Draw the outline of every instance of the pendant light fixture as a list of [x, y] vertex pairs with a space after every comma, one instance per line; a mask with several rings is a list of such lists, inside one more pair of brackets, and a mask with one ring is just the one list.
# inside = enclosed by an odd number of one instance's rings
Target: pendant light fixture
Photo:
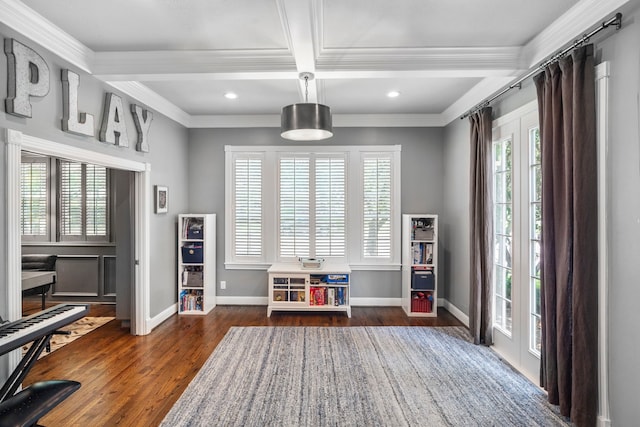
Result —
[[302, 141], [322, 140], [333, 136], [332, 127], [332, 119], [329, 107], [321, 104], [308, 102], [308, 82], [314, 78], [314, 74], [307, 72], [302, 72], [298, 77], [305, 80], [305, 103], [294, 104], [283, 107], [281, 117], [281, 136], [286, 139]]

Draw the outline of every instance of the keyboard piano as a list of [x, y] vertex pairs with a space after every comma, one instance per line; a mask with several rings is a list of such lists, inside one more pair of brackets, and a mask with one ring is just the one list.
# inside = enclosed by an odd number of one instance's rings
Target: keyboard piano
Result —
[[0, 325], [0, 356], [31, 342], [31, 346], [0, 391], [0, 402], [13, 395], [26, 375], [48, 343], [52, 335], [60, 328], [85, 316], [89, 310], [87, 304], [61, 304], [12, 322], [7, 322]]

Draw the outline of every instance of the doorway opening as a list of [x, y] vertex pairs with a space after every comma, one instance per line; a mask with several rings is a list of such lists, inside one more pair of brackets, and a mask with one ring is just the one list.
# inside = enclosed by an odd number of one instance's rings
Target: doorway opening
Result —
[[26, 135], [21, 132], [8, 129], [6, 133], [6, 182], [7, 198], [6, 207], [7, 229], [7, 263], [6, 282], [8, 286], [7, 314], [10, 320], [16, 320], [22, 316], [21, 277], [21, 238], [20, 213], [21, 205], [20, 176], [22, 153], [27, 152], [43, 156], [57, 157], [76, 162], [95, 165], [116, 170], [115, 174], [125, 200], [121, 200], [120, 213], [117, 208], [113, 213], [120, 218], [115, 227], [129, 227], [131, 240], [122, 239], [122, 247], [114, 249], [122, 254], [123, 262], [131, 264], [120, 269], [126, 274], [130, 274], [131, 295], [129, 308], [131, 333], [135, 335], [144, 335], [150, 333], [149, 318], [149, 220], [151, 204], [150, 164], [131, 160]]

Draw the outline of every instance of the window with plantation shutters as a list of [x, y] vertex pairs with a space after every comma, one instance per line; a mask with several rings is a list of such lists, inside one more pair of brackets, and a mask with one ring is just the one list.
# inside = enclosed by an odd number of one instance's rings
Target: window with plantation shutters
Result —
[[308, 257], [310, 253], [310, 185], [309, 171], [310, 159], [303, 157], [293, 157], [289, 158], [281, 158], [279, 164], [279, 257]]
[[107, 170], [105, 167], [93, 165], [85, 165], [85, 203], [86, 209], [85, 218], [86, 236], [101, 236], [106, 237], [108, 230], [107, 225], [108, 217]]
[[263, 252], [262, 245], [262, 170], [263, 160], [259, 158], [240, 158], [235, 160], [233, 177], [234, 181], [234, 246], [234, 252], [235, 256], [256, 257], [261, 256]]
[[225, 267], [233, 269], [263, 269], [275, 262], [295, 262], [300, 257], [324, 258], [325, 263], [338, 262], [349, 263], [354, 269], [395, 270], [400, 268], [400, 175], [400, 146], [253, 146], [226, 146], [226, 200]]
[[319, 257], [345, 257], [346, 231], [345, 200], [346, 192], [345, 169], [345, 158], [317, 158], [315, 164], [315, 255]]
[[346, 194], [345, 179], [345, 155], [336, 155], [312, 153], [305, 154], [285, 155], [279, 159], [279, 254], [280, 258], [315, 257], [344, 257], [346, 236], [345, 199]]
[[59, 164], [59, 188], [60, 192], [59, 207], [60, 216], [59, 220], [61, 236], [82, 236], [83, 232], [83, 224], [82, 170], [82, 164], [60, 161]]
[[21, 161], [21, 235], [23, 241], [87, 241], [108, 242], [110, 237], [109, 223], [110, 219], [109, 184], [109, 171], [106, 167], [63, 160], [24, 152]]
[[59, 212], [58, 219], [60, 240], [93, 240], [104, 241], [108, 240], [108, 175], [106, 167], [71, 162], [60, 160], [58, 164], [59, 200]]
[[24, 240], [48, 240], [49, 233], [48, 229], [49, 195], [48, 184], [49, 174], [48, 159], [45, 157], [23, 158], [21, 165], [21, 233]]
[[392, 205], [391, 190], [392, 175], [391, 170], [391, 159], [387, 157], [371, 157], [367, 156], [363, 160], [362, 166], [363, 182], [363, 253], [365, 257], [378, 257], [387, 258], [391, 256], [391, 241], [392, 237], [391, 226]]

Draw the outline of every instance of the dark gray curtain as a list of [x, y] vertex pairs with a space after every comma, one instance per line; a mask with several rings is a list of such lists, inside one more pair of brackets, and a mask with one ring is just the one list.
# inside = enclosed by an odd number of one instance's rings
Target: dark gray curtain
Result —
[[493, 192], [492, 185], [492, 111], [491, 107], [486, 107], [470, 116], [471, 137], [470, 194], [470, 299], [470, 330], [476, 344], [492, 345], [492, 310], [493, 304], [492, 295], [493, 241], [492, 196]]
[[596, 426], [598, 397], [597, 364], [598, 289], [597, 276], [597, 176], [594, 67], [593, 46], [589, 45], [578, 49], [534, 78], [538, 94], [542, 153], [542, 302], [542, 342], [541, 385], [547, 390], [549, 402], [559, 405], [561, 414], [569, 417], [578, 426]]

